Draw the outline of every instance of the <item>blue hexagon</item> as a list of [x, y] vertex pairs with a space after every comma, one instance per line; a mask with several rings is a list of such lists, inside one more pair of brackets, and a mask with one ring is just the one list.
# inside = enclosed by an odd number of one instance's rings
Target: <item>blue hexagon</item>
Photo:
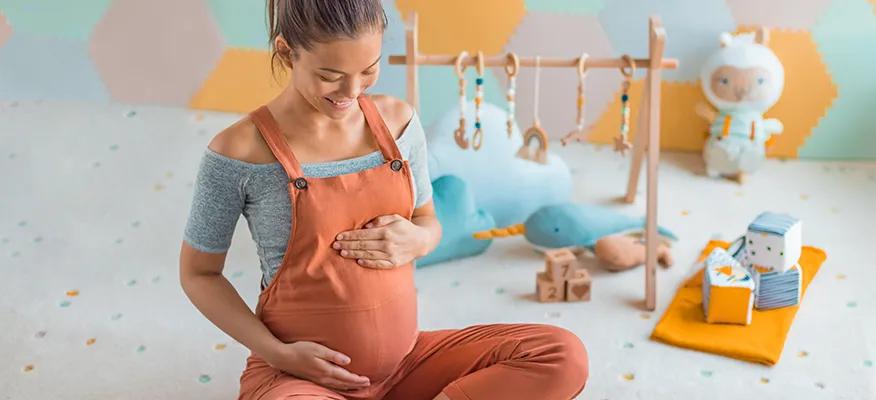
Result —
[[376, 84], [370, 92], [388, 94], [406, 100], [406, 66], [402, 65], [389, 65], [389, 55], [403, 55], [406, 51], [406, 35], [404, 23], [401, 16], [396, 7], [394, 0], [384, 0], [383, 5], [388, 21], [388, 25], [383, 37], [382, 56], [380, 63], [380, 75]]
[[100, 78], [90, 57], [87, 44], [83, 42], [44, 36], [24, 35], [16, 32], [0, 50], [0, 97], [5, 99], [26, 100], [57, 99], [95, 101], [100, 102], [109, 101], [109, 95], [104, 84]]
[[110, 0], [3, 0], [2, 10], [16, 33], [51, 36], [75, 40], [87, 40], [92, 29], [108, 7]]
[[634, 57], [643, 58], [648, 56], [648, 20], [651, 15], [659, 15], [667, 34], [667, 40], [664, 57], [677, 58], [681, 62], [677, 70], [667, 70], [663, 72], [664, 78], [672, 80], [697, 80], [700, 66], [719, 47], [719, 35], [723, 32], [733, 32], [736, 25], [725, 1], [680, 0], [664, 1], [642, 0], [611, 1], [599, 15], [599, 20], [618, 54], [628, 53]]
[[873, 78], [873, 72], [876, 68], [876, 52], [863, 50], [872, 49], [876, 39], [876, 15], [871, 4], [863, 0], [846, 0], [833, 3], [822, 18], [813, 26], [812, 34], [830, 74], [838, 89], [837, 97], [798, 153], [799, 157], [812, 158], [876, 158], [876, 136], [872, 132], [872, 127], [876, 125], [876, 114], [872, 110], [873, 96], [876, 91], [876, 82]]
[[269, 50], [270, 46], [267, 29], [267, 22], [265, 1], [255, 2], [235, 0], [206, 0], [220, 28], [226, 46], [240, 48], [247, 48]]
[[525, 0], [525, 7], [527, 12], [535, 11], [536, 12], [555, 13], [573, 15], [595, 15], [601, 11], [605, 6], [606, 0]]

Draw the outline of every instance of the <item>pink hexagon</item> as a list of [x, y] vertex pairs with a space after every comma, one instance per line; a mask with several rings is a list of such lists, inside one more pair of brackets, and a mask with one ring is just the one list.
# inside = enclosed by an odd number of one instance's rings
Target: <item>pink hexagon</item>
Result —
[[222, 55], [221, 34], [206, 5], [202, 0], [115, 0], [92, 32], [91, 43], [91, 52], [98, 70], [115, 100], [134, 103], [152, 103], [185, 106]]
[[[553, 13], [528, 12], [505, 47], [505, 51], [512, 51], [523, 57], [579, 57], [584, 50], [593, 58], [613, 57], [613, 49], [596, 16], [572, 16]], [[542, 126], [551, 138], [560, 138], [576, 127], [577, 71], [573, 68], [542, 68], [540, 78], [539, 117]], [[619, 89], [621, 81], [618, 70], [595, 69], [588, 72], [585, 82], [585, 125], [589, 125], [597, 119]], [[517, 80], [516, 100], [517, 120], [522, 130], [531, 126], [533, 121], [534, 85], [534, 68], [522, 68]], [[495, 73], [501, 83], [507, 82], [504, 71], [500, 69]]]
[[3, 14], [0, 14], [0, 46], [4, 45], [9, 38], [12, 34], [12, 30]]
[[831, 0], [809, 0], [805, 1], [793, 0], [773, 0], [769, 1], [755, 0], [727, 0], [727, 4], [731, 11], [738, 25], [763, 25], [768, 27], [783, 28], [810, 29], [830, 5]]

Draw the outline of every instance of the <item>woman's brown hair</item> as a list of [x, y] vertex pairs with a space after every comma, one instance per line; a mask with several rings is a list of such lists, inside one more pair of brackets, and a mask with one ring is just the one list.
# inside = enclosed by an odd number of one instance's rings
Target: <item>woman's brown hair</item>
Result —
[[272, 49], [271, 66], [273, 73], [278, 53], [273, 41], [278, 35], [286, 41], [291, 49], [291, 54], [285, 55], [295, 61], [298, 57], [297, 49], [311, 50], [315, 43], [321, 43], [344, 38], [353, 39], [366, 32], [384, 32], [388, 22], [381, 0], [267, 0], [267, 12], [270, 44]]

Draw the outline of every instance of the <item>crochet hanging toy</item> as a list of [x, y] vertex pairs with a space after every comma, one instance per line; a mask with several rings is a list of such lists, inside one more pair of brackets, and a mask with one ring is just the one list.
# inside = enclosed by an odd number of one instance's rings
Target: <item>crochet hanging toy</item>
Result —
[[709, 122], [710, 127], [703, 151], [707, 175], [711, 177], [723, 176], [742, 182], [745, 174], [756, 171], [762, 165], [771, 135], [782, 133], [783, 125], [778, 119], [764, 119], [763, 114], [777, 102], [781, 95], [784, 84], [784, 68], [775, 53], [767, 47], [768, 31], [762, 27], [758, 32], [741, 34], [734, 36], [726, 32], [721, 35], [721, 49], [710, 57], [702, 68], [700, 78], [704, 94], [717, 111], [702, 103], [698, 104], [695, 111]]
[[[528, 217], [524, 223], [476, 232], [473, 236], [477, 239], [482, 240], [519, 235], [524, 235], [528, 242], [540, 250], [572, 247], [590, 250], [601, 263], [603, 267], [611, 271], [623, 271], [645, 263], [645, 246], [635, 235], [644, 228], [645, 222], [644, 218], [637, 218], [618, 213], [606, 208], [588, 205], [563, 203], [542, 207]], [[670, 266], [673, 262], [668, 246], [669, 242], [677, 240], [675, 234], [661, 227], [657, 227], [662, 240], [658, 247], [658, 260], [662, 266]]]

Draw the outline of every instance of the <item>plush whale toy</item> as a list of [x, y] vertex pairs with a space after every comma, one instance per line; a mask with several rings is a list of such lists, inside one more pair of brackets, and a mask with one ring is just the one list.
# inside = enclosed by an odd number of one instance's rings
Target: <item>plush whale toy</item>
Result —
[[[527, 218], [524, 223], [477, 232], [473, 235], [476, 239], [485, 240], [516, 235], [524, 235], [527, 240], [539, 250], [568, 247], [590, 249], [608, 270], [625, 270], [642, 264], [645, 260], [645, 248], [641, 240], [628, 234], [639, 233], [645, 228], [645, 219], [623, 215], [607, 208], [589, 205], [565, 203], [543, 206]], [[658, 232], [663, 237], [658, 247], [658, 259], [663, 266], [672, 265], [672, 260], [668, 247], [669, 242], [678, 239], [671, 231], [658, 226]]]

